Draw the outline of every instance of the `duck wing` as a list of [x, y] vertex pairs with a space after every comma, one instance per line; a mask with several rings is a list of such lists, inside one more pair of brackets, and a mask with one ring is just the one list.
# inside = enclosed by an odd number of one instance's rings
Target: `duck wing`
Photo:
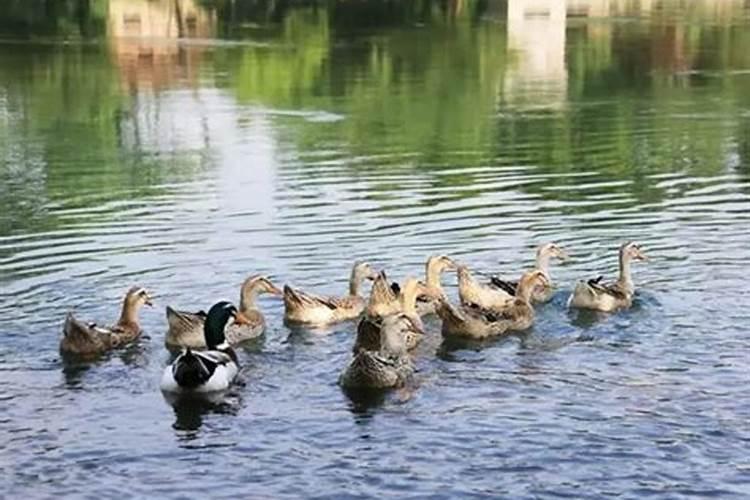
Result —
[[75, 318], [72, 313], [68, 313], [63, 328], [63, 337], [60, 343], [60, 351], [75, 354], [90, 354], [103, 351], [111, 346], [112, 333], [109, 329], [98, 327], [95, 323], [87, 324]]
[[288, 307], [297, 308], [305, 308], [323, 306], [333, 310], [338, 309], [341, 305], [341, 299], [338, 299], [330, 297], [325, 297], [305, 292], [301, 290], [285, 285], [284, 290], [284, 300]]
[[179, 356], [172, 365], [172, 374], [174, 379], [180, 387], [188, 389], [193, 389], [201, 386], [207, 384], [216, 371], [219, 366], [225, 366], [235, 362], [232, 356], [222, 351], [214, 351], [194, 352], [189, 348]]
[[191, 329], [197, 326], [202, 326], [205, 322], [207, 315], [203, 310], [199, 311], [196, 313], [176, 310], [169, 306], [166, 306], [166, 315], [169, 328], [176, 330], [182, 330]]
[[610, 283], [602, 283], [603, 279], [603, 275], [587, 281], [587, 283], [595, 292], [607, 294], [619, 299], [626, 299], [627, 295], [626, 291], [622, 289], [618, 282]]
[[515, 296], [517, 291], [518, 283], [517, 281], [512, 281], [504, 280], [496, 276], [492, 276], [490, 279], [490, 286], [504, 291], [510, 295]]
[[474, 303], [464, 303], [464, 308], [470, 315], [489, 323], [495, 323], [506, 320], [511, 319], [512, 316], [508, 309], [492, 309], [486, 308]]

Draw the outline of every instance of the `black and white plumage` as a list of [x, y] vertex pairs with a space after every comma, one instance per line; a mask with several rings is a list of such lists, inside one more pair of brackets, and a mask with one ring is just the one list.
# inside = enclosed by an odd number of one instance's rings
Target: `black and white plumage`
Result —
[[182, 352], [171, 365], [166, 368], [163, 374], [160, 386], [162, 391], [170, 393], [206, 393], [226, 390], [231, 384], [237, 375], [239, 368], [235, 352], [225, 341], [224, 332], [227, 325], [230, 321], [236, 324], [243, 324], [244, 318], [230, 302], [219, 302], [212, 307], [206, 316], [204, 327], [204, 333], [208, 351], [194, 351], [189, 348]]

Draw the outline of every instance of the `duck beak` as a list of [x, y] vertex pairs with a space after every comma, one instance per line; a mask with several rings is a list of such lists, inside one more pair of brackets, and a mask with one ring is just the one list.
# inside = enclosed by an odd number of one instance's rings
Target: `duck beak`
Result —
[[640, 250], [638, 250], [637, 257], [639, 260], [644, 261], [649, 261], [649, 259], [647, 255], [645, 254]]
[[275, 285], [271, 284], [269, 289], [269, 293], [275, 296], [283, 296], [283, 291], [277, 287]]
[[566, 250], [560, 249], [558, 254], [558, 258], [563, 262], [571, 260], [571, 259], [570, 255], [565, 251]]
[[147, 295], [144, 301], [144, 304], [150, 307], [153, 307], [153, 298], [151, 295]]
[[235, 315], [234, 319], [234, 323], [240, 325], [246, 325], [250, 323], [250, 320], [240, 312], [238, 311]]
[[444, 259], [445, 265], [445, 269], [450, 271], [454, 271], [458, 269], [458, 266], [455, 261], [447, 257]]

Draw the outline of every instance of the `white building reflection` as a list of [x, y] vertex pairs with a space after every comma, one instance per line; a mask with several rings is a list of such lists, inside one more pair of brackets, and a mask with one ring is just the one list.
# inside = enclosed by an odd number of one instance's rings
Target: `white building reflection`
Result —
[[508, 0], [507, 25], [508, 46], [510, 63], [505, 75], [504, 84], [504, 102], [514, 107], [519, 106], [523, 108], [561, 108], [565, 102], [567, 91], [567, 75], [565, 56], [566, 4], [559, 0]]

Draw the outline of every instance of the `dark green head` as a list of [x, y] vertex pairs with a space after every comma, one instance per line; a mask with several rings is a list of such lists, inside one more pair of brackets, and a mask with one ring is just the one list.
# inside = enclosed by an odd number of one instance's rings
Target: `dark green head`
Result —
[[230, 319], [237, 323], [238, 311], [234, 305], [226, 301], [222, 301], [213, 305], [208, 312], [204, 325], [204, 333], [207, 346], [209, 349], [213, 349], [225, 342], [225, 328]]

